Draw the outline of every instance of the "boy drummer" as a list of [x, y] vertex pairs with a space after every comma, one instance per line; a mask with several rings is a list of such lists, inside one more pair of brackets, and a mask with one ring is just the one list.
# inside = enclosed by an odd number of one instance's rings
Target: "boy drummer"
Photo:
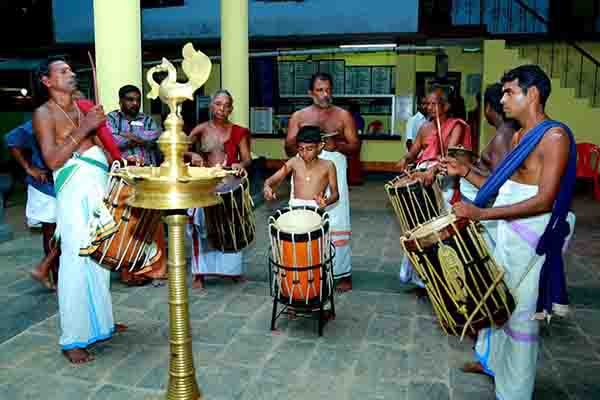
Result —
[[266, 200], [277, 199], [274, 190], [291, 172], [292, 176], [292, 185], [290, 199], [290, 206], [303, 205], [311, 205], [324, 208], [338, 201], [339, 197], [337, 185], [337, 177], [335, 165], [330, 161], [318, 158], [325, 145], [319, 127], [313, 126], [303, 126], [299, 131], [296, 139], [297, 147], [297, 156], [290, 159], [274, 174], [265, 181], [263, 193]]

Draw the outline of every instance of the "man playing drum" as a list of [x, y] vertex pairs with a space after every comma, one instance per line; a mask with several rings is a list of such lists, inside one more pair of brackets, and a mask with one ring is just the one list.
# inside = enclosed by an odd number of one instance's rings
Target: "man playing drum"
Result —
[[[212, 97], [210, 105], [211, 120], [195, 127], [190, 134], [191, 139], [196, 143], [200, 143], [200, 150], [205, 161], [204, 165], [210, 167], [220, 165], [240, 169], [246, 168], [251, 164], [250, 133], [247, 129], [232, 123], [228, 119], [233, 110], [233, 98], [227, 90], [219, 90]], [[209, 242], [206, 237], [205, 215], [202, 209], [190, 209], [189, 212], [192, 219], [191, 232], [193, 243], [192, 268], [193, 277], [192, 288], [204, 289], [204, 277], [212, 275], [231, 278], [237, 281], [243, 279], [242, 252], [226, 253], [220, 250], [210, 248]], [[193, 164], [198, 162], [192, 159]]]
[[61, 248], [58, 291], [61, 334], [59, 342], [66, 357], [73, 363], [84, 363], [94, 359], [86, 349], [92, 343], [110, 338], [116, 330], [124, 330], [124, 326], [116, 326], [113, 319], [111, 296], [109, 290], [110, 272], [102, 268], [89, 257], [80, 256], [80, 251], [89, 246], [96, 230], [108, 229], [114, 222], [104, 206], [102, 199], [107, 181], [108, 163], [97, 137], [92, 135], [98, 127], [105, 123], [105, 116], [101, 106], [95, 106], [84, 116], [72, 98], [77, 84], [75, 75], [68, 64], [60, 59], [50, 58], [40, 67], [39, 78], [49, 93], [49, 100], [34, 111], [33, 128], [46, 165], [53, 171], [57, 201], [57, 231], [61, 239]]
[[[469, 125], [462, 119], [449, 117], [450, 105], [447, 94], [439, 87], [435, 86], [429, 91], [426, 101], [426, 109], [431, 122], [423, 124], [409, 152], [398, 162], [397, 167], [403, 173], [409, 164], [416, 161], [418, 168], [430, 168], [425, 172], [413, 174], [421, 177], [425, 184], [431, 184], [437, 171], [436, 165], [441, 155], [447, 153], [448, 147], [460, 145], [470, 150], [471, 146], [471, 137]], [[418, 286], [414, 291], [418, 297], [427, 295], [422, 282], [417, 276], [406, 254], [401, 263], [399, 276], [402, 283], [413, 283]], [[453, 179], [446, 179], [442, 186], [442, 192], [445, 201], [449, 202], [456, 196], [458, 183]], [[441, 131], [438, 132], [437, 122]]]
[[285, 150], [289, 157], [297, 153], [296, 137], [301, 127], [309, 125], [319, 127], [321, 131], [330, 134], [337, 133], [343, 137], [343, 141], [336, 140], [334, 135], [327, 138], [325, 149], [318, 157], [332, 161], [335, 165], [337, 177], [337, 186], [339, 193], [339, 201], [328, 210], [331, 220], [333, 242], [336, 247], [336, 255], [334, 263], [334, 278], [339, 280], [336, 289], [340, 292], [352, 290], [351, 269], [351, 251], [350, 247], [351, 229], [349, 193], [347, 179], [347, 164], [346, 155], [354, 154], [360, 146], [353, 117], [349, 112], [332, 104], [332, 77], [326, 73], [317, 73], [311, 77], [308, 93], [314, 101], [312, 105], [295, 112], [290, 118], [285, 144]]
[[[516, 400], [531, 400], [533, 392], [539, 344], [539, 324], [536, 317], [565, 312], [567, 298], [562, 256], [565, 240], [574, 227], [574, 216], [568, 212], [572, 198], [575, 179], [576, 153], [574, 138], [566, 125], [549, 119], [543, 110], [552, 88], [548, 77], [537, 65], [524, 65], [507, 72], [502, 78], [503, 90], [502, 102], [506, 115], [518, 121], [522, 128], [514, 135], [511, 151], [490, 177], [481, 176], [476, 171], [455, 163], [444, 164], [450, 174], [463, 176], [480, 188], [473, 204], [461, 202], [454, 205], [455, 215], [473, 220], [498, 220], [495, 235], [496, 244], [493, 255], [499, 265], [505, 268], [505, 281], [517, 302], [516, 308], [508, 322], [500, 329], [484, 329], [479, 332], [475, 350], [478, 361], [464, 366], [463, 371], [485, 373], [495, 377], [497, 398]], [[496, 199], [492, 208], [483, 208], [496, 193]]]
[[320, 159], [318, 154], [325, 148], [319, 127], [311, 126], [303, 126], [296, 137], [298, 156], [290, 159], [273, 175], [265, 181], [263, 190], [264, 198], [269, 201], [275, 199], [276, 195], [273, 190], [291, 173], [292, 177], [292, 187], [289, 206], [297, 206], [310, 205], [325, 208], [337, 202], [339, 198], [337, 186], [337, 176], [335, 166], [331, 161]]

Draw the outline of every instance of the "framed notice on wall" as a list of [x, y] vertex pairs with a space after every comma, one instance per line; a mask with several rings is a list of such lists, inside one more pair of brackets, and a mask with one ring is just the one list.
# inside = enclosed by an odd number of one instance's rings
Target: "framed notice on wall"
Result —
[[315, 62], [294, 62], [294, 94], [299, 95], [307, 95], [309, 87], [309, 83], [310, 79], [317, 71], [318, 64]]
[[371, 94], [391, 94], [392, 90], [392, 68], [388, 66], [374, 66], [370, 68], [372, 68], [371, 81], [372, 82], [371, 89]]
[[359, 95], [366, 95], [370, 94], [371, 90], [371, 67], [352, 66], [350, 67], [346, 67], [345, 76], [345, 94]]
[[333, 80], [333, 94], [336, 95], [344, 94], [345, 78], [345, 60], [319, 60], [319, 72], [323, 72], [331, 75]]
[[294, 62], [279, 62], [277, 65], [278, 69], [278, 73], [279, 93], [280, 96], [288, 96], [294, 94]]

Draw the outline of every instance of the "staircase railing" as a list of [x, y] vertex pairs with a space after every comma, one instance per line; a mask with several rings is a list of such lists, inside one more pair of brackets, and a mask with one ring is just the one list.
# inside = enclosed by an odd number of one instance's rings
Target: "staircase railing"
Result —
[[[476, 25], [485, 25], [489, 34], [493, 37], [503, 37], [510, 39], [510, 43], [519, 44], [521, 55], [540, 65], [548, 72], [550, 76], [560, 78], [563, 86], [574, 88], [577, 97], [588, 97], [593, 106], [600, 106], [600, 62], [591, 54], [564, 34], [560, 32], [551, 32], [549, 17], [543, 14], [550, 15], [548, 0], [453, 0], [452, 20], [455, 24]], [[528, 39], [519, 43], [519, 37]]]
[[[600, 93], [599, 78], [600, 62], [594, 56], [570, 39], [564, 39], [565, 46], [557, 45], [553, 41], [548, 50], [548, 44], [535, 44], [535, 62], [543, 66], [551, 76], [558, 76], [562, 81], [565, 87], [570, 87], [574, 88], [578, 97], [589, 97], [592, 106], [600, 105]], [[511, 0], [532, 16], [549, 28], [550, 22], [522, 0]]]

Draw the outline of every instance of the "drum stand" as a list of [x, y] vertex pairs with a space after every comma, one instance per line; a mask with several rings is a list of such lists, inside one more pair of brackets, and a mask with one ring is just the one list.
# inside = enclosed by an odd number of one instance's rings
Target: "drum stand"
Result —
[[[277, 263], [269, 256], [269, 281], [273, 303], [271, 325], [271, 331], [276, 330], [276, 321], [283, 313], [289, 316], [300, 317], [310, 319], [316, 319], [318, 323], [318, 332], [319, 336], [323, 336], [323, 330], [325, 323], [330, 319], [325, 317], [325, 306], [328, 302], [331, 307], [331, 319], [335, 319], [334, 288], [332, 282], [333, 260], [334, 256], [332, 253], [332, 257], [325, 261], [324, 263], [309, 267], [301, 268], [286, 267]], [[298, 270], [315, 269], [321, 269], [321, 289], [325, 295], [316, 297], [307, 301], [296, 300], [282, 295], [279, 285], [277, 284], [280, 271], [285, 271], [290, 274], [294, 269]], [[282, 304], [282, 309], [278, 311], [278, 304]]]
[[[184, 240], [185, 225], [188, 219], [185, 209], [211, 206], [220, 202], [214, 193], [216, 187], [229, 172], [219, 168], [204, 168], [187, 166], [183, 161], [183, 155], [189, 148], [191, 141], [182, 131], [183, 121], [180, 112], [183, 101], [193, 97], [193, 93], [206, 82], [210, 73], [211, 65], [210, 59], [202, 53], [194, 50], [192, 45], [188, 43], [184, 48], [183, 70], [190, 80], [184, 84], [175, 81], [176, 69], [169, 61], [163, 58], [163, 63], [148, 70], [147, 79], [152, 89], [148, 97], [154, 99], [159, 96], [169, 107], [171, 111], [165, 122], [165, 130], [157, 141], [166, 160], [159, 167], [125, 167], [114, 173], [129, 183], [133, 188], [133, 193], [126, 203], [133, 207], [165, 211], [164, 221], [168, 224], [169, 316], [170, 333], [169, 337], [170, 349], [169, 378], [166, 398], [170, 400], [197, 400], [202, 398], [202, 394], [197, 384], [193, 362], [192, 343], [188, 305], [187, 273]], [[153, 74], [160, 71], [168, 72], [168, 76], [159, 84], [154, 81]]]

